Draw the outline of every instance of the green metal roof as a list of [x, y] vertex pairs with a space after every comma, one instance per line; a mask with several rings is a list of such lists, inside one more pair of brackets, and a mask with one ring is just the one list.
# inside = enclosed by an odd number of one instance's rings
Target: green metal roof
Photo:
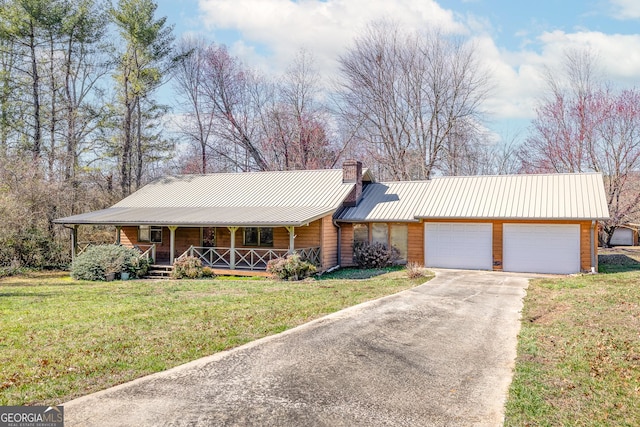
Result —
[[[366, 183], [359, 206], [341, 209], [342, 202], [354, 187], [354, 183], [342, 183], [342, 169], [275, 172], [232, 173], [198, 175], [184, 175], [164, 178], [149, 184], [108, 209], [62, 218], [54, 222], [65, 224], [100, 224], [123, 225], [147, 224], [197, 226], [300, 226], [335, 212], [336, 220], [348, 222], [409, 222], [424, 219], [480, 219], [601, 220], [609, 217], [602, 176], [596, 173], [450, 177], [441, 177], [426, 181], [375, 183]], [[365, 170], [365, 178], [373, 180]]]
[[184, 175], [168, 177], [152, 182], [108, 209], [62, 218], [54, 222], [65, 224], [109, 224], [114, 225], [147, 224], [207, 226], [268, 226], [303, 225], [335, 211], [353, 188], [355, 183], [342, 183], [342, 170], [332, 170], [282, 171], [276, 172], [227, 173], [199, 175]]
[[434, 178], [428, 181], [412, 182], [373, 183], [366, 186], [361, 203], [356, 207], [340, 209], [336, 215], [337, 220], [347, 222], [374, 222], [413, 221], [421, 219], [499, 219], [580, 220], [601, 220], [609, 217], [602, 175], [597, 173], [557, 174], [445, 177]]

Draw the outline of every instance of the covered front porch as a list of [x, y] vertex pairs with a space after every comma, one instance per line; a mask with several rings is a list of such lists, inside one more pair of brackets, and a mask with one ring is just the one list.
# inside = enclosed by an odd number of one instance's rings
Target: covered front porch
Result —
[[217, 269], [242, 270], [252, 270], [265, 271], [269, 261], [287, 256], [287, 255], [295, 252], [303, 259], [313, 264], [317, 267], [321, 267], [321, 248], [319, 247], [276, 249], [266, 249], [223, 247], [200, 247], [192, 246], [178, 257], [178, 259], [189, 256], [197, 258], [201, 260], [202, 264]]
[[[328, 220], [322, 218], [300, 226], [288, 225], [279, 227], [231, 226], [208, 226], [140, 225], [115, 225], [115, 243], [138, 249], [143, 257], [149, 259], [156, 265], [173, 265], [175, 260], [187, 257], [197, 257], [204, 266], [209, 266], [215, 270], [257, 272], [265, 272], [269, 261], [284, 257], [295, 252], [303, 259], [315, 265], [320, 270], [334, 266], [336, 261], [323, 256], [323, 230]], [[78, 243], [78, 225], [72, 226], [72, 258], [81, 252], [87, 243]]]

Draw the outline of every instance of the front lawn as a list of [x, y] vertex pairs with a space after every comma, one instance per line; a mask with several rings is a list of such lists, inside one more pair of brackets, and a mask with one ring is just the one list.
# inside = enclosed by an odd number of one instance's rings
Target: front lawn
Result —
[[625, 265], [616, 257], [610, 265], [602, 264], [600, 270], [611, 273], [556, 279], [540, 279], [531, 281], [525, 299], [515, 372], [506, 407], [505, 426], [637, 426], [640, 420], [640, 313], [640, 266], [633, 261]]
[[88, 282], [74, 281], [66, 273], [44, 273], [0, 279], [0, 405], [53, 405], [152, 373], [156, 372], [266, 336], [277, 333], [343, 308], [403, 290], [424, 282], [425, 278], [408, 280], [405, 271], [396, 271], [359, 280], [328, 276], [322, 279], [297, 282], [281, 282], [270, 280], [197, 280]]

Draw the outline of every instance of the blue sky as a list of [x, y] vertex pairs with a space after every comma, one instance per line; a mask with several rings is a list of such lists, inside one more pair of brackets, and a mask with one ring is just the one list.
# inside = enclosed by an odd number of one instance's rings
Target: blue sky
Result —
[[201, 35], [213, 42], [226, 44], [232, 53], [242, 58], [245, 63], [266, 73], [278, 73], [285, 69], [295, 54], [302, 48], [312, 52], [323, 76], [328, 80], [335, 74], [338, 55], [348, 47], [360, 29], [373, 20], [390, 17], [412, 30], [436, 26], [449, 33], [463, 35], [475, 43], [479, 56], [494, 77], [496, 88], [485, 104], [490, 129], [505, 139], [522, 134], [535, 113], [534, 108], [544, 86], [540, 74], [544, 67], [557, 68], [566, 49], [587, 47], [597, 56], [603, 74], [615, 84], [626, 87], [637, 86], [640, 81], [640, 0], [341, 0], [158, 0], [158, 16], [167, 16], [169, 23], [175, 25], [175, 36], [189, 33]]

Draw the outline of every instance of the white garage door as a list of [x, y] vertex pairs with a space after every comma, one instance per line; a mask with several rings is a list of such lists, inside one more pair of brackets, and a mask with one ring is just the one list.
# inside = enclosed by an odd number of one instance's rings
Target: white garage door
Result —
[[425, 265], [429, 267], [470, 269], [482, 269], [491, 270], [493, 265], [492, 244], [492, 224], [488, 223], [425, 223]]
[[565, 274], [580, 272], [580, 225], [536, 224], [503, 224], [503, 270], [514, 272], [529, 272]]
[[621, 245], [633, 245], [633, 231], [628, 228], [616, 228], [614, 232], [610, 243], [614, 246]]

